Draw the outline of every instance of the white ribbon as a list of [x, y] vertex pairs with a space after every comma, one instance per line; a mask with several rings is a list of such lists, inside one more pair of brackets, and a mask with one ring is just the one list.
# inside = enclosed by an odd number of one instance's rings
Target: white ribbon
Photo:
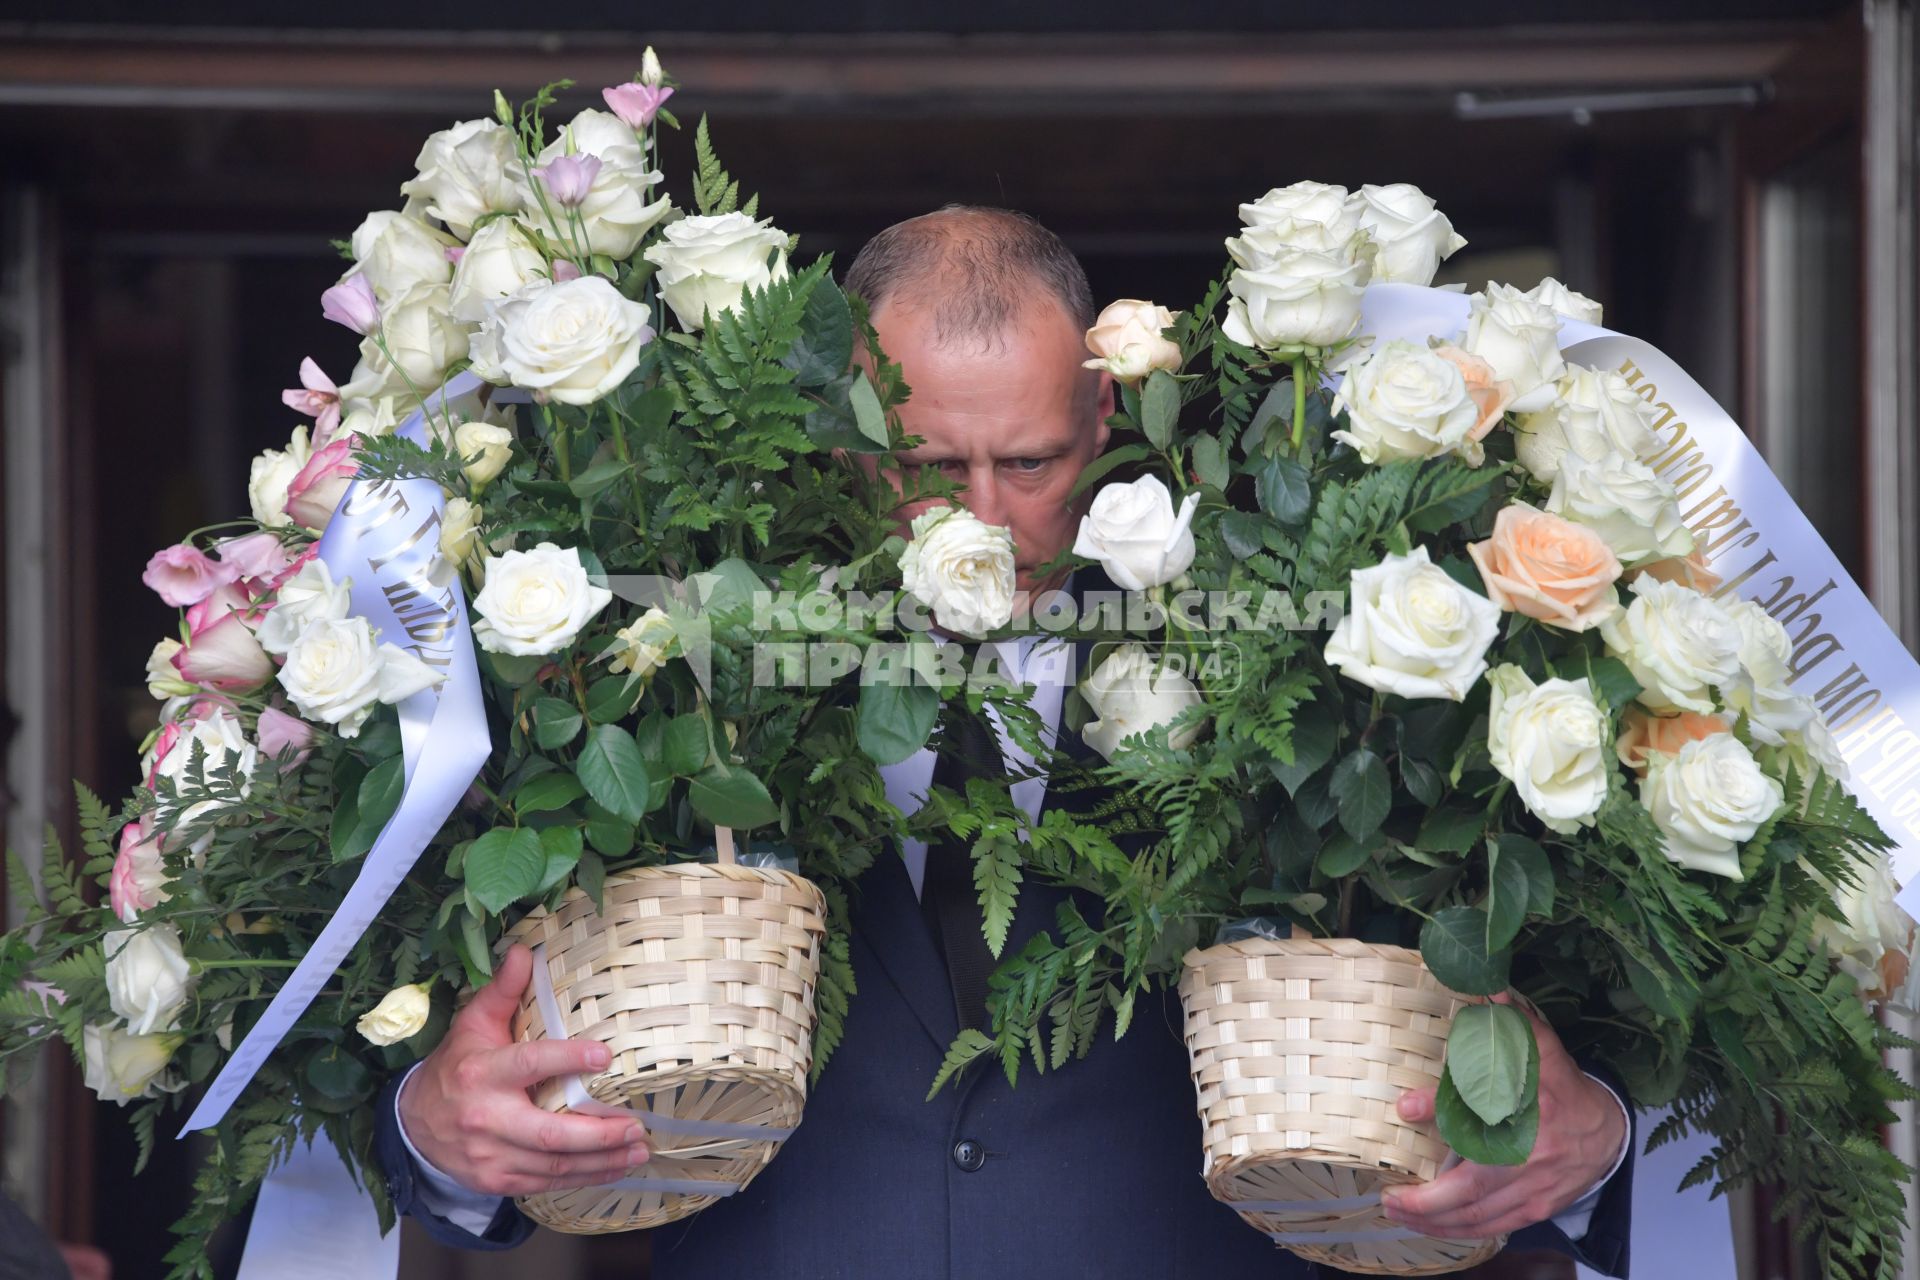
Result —
[[[1646, 342], [1582, 322], [1564, 320], [1558, 338], [1566, 357], [1582, 365], [1620, 371], [1653, 410], [1660, 450], [1649, 465], [1676, 485], [1682, 515], [1726, 590], [1761, 604], [1785, 625], [1794, 644], [1791, 685], [1814, 698], [1850, 769], [1849, 787], [1894, 842], [1892, 874], [1904, 887], [1897, 900], [1909, 914], [1920, 916], [1920, 667], [1791, 498], [1736, 422], [1676, 363]], [[1365, 293], [1362, 329], [1382, 341], [1459, 334], [1471, 305], [1463, 294], [1405, 285], [1375, 285]]]
[[239, 1280], [336, 1280], [340, 1277], [392, 1277], [398, 1274], [401, 1236], [397, 1230], [382, 1236], [374, 1203], [356, 1183], [330, 1142], [322, 1136], [309, 1143], [297, 1143], [290, 1157], [274, 1169], [261, 1188], [238, 1273]]

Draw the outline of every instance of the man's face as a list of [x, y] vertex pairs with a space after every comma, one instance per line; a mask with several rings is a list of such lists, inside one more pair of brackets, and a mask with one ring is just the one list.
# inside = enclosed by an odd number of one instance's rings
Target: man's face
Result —
[[[938, 342], [935, 318], [923, 309], [886, 302], [872, 315], [883, 351], [900, 365], [912, 398], [897, 411], [905, 431], [923, 442], [901, 457], [910, 467], [936, 466], [963, 490], [957, 499], [985, 523], [1010, 527], [1015, 542], [1018, 589], [1033, 592], [1057, 585], [1059, 575], [1037, 581], [1033, 571], [1067, 551], [1075, 537], [1082, 504], [1068, 499], [1080, 472], [1106, 448], [1114, 400], [1110, 375], [1086, 372], [1082, 332], [1058, 303], [1042, 298], [1025, 309], [995, 342]], [[903, 537], [912, 518], [940, 500], [905, 503], [899, 513]]]

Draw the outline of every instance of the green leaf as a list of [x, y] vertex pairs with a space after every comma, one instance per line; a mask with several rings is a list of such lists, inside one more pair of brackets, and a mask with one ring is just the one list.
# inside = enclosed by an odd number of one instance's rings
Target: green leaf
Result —
[[625, 676], [612, 675], [593, 682], [587, 689], [586, 703], [588, 719], [597, 725], [609, 725], [625, 717], [633, 708], [641, 692], [638, 683], [630, 683]]
[[515, 790], [509, 802], [518, 814], [528, 814], [553, 811], [564, 808], [586, 793], [577, 777], [562, 771], [555, 770], [532, 778]]
[[1155, 370], [1148, 379], [1141, 396], [1142, 430], [1155, 449], [1165, 450], [1170, 445], [1177, 422], [1180, 406], [1179, 384], [1164, 370]]
[[580, 864], [583, 854], [583, 839], [581, 830], [577, 826], [548, 827], [538, 834], [545, 862], [535, 893], [543, 893], [562, 881]]
[[1262, 527], [1262, 517], [1255, 513], [1231, 510], [1221, 515], [1218, 527], [1230, 553], [1237, 559], [1242, 560], [1262, 551], [1265, 545]]
[[1257, 495], [1261, 509], [1283, 525], [1295, 526], [1305, 521], [1312, 505], [1313, 497], [1310, 473], [1302, 463], [1290, 457], [1278, 456], [1262, 460], [1254, 470]]
[[1336, 764], [1329, 778], [1329, 791], [1337, 803], [1337, 813], [1342, 827], [1357, 840], [1376, 832], [1386, 817], [1391, 805], [1391, 785], [1385, 762], [1369, 748], [1363, 746], [1354, 750]]
[[1507, 989], [1511, 958], [1506, 951], [1490, 951], [1487, 945], [1488, 924], [1486, 912], [1476, 907], [1454, 906], [1442, 909], [1424, 924], [1420, 936], [1420, 950], [1428, 967], [1442, 984], [1458, 993], [1468, 995], [1492, 995]]
[[849, 387], [849, 399], [857, 427], [862, 436], [884, 449], [890, 444], [885, 414], [871, 381], [866, 376], [857, 376]]
[[532, 681], [550, 660], [544, 656], [523, 656], [499, 653], [482, 650], [482, 656], [498, 680], [509, 686], [522, 686]]
[[568, 702], [552, 697], [540, 697], [531, 707], [534, 742], [544, 750], [555, 750], [569, 744], [582, 728], [583, 719], [578, 709]]
[[607, 811], [628, 822], [637, 822], [649, 809], [651, 781], [645, 762], [632, 735], [618, 725], [600, 724], [589, 732], [576, 763], [576, 772], [588, 795]]
[[1443, 790], [1443, 780], [1439, 771], [1432, 765], [1403, 752], [1399, 761], [1403, 785], [1411, 796], [1422, 805], [1430, 807], [1438, 804]]
[[1532, 1029], [1523, 1013], [1510, 1005], [1488, 1003], [1467, 1006], [1455, 1013], [1448, 1041], [1446, 1067], [1462, 1100], [1488, 1125], [1500, 1125], [1524, 1105], [1529, 1063], [1538, 1056]]
[[1367, 862], [1380, 843], [1377, 831], [1367, 838], [1356, 839], [1344, 832], [1336, 832], [1321, 850], [1316, 860], [1316, 870], [1329, 877], [1338, 878], [1351, 874]]
[[576, 875], [576, 884], [594, 902], [597, 913], [605, 914], [604, 896], [604, 865], [599, 855], [593, 852], [586, 852], [581, 856]]
[[1223, 490], [1231, 484], [1231, 473], [1224, 449], [1219, 439], [1211, 434], [1204, 434], [1194, 439], [1190, 456], [1193, 468], [1202, 483]]
[[308, 1061], [305, 1072], [308, 1083], [329, 1099], [344, 1102], [358, 1101], [371, 1095], [374, 1083], [373, 1075], [357, 1056], [335, 1044], [324, 1044]]
[[1585, 673], [1595, 694], [1610, 710], [1618, 711], [1629, 705], [1641, 691], [1641, 686], [1624, 662], [1614, 657], [1593, 658], [1588, 654]]
[[[1291, 727], [1291, 742], [1294, 759], [1291, 766], [1275, 758], [1268, 761], [1269, 772], [1287, 789], [1289, 795], [1296, 795], [1302, 783], [1330, 760], [1337, 741], [1338, 725], [1334, 715], [1304, 714], [1297, 711]], [[1306, 709], [1311, 710], [1315, 704], [1309, 703]]]
[[1539, 1118], [1538, 1081], [1538, 1052], [1530, 1056], [1525, 1091], [1530, 1100], [1518, 1111], [1496, 1126], [1486, 1124], [1463, 1099], [1449, 1069], [1444, 1071], [1436, 1096], [1436, 1119], [1442, 1138], [1463, 1158], [1478, 1164], [1511, 1166], [1524, 1163], [1531, 1154], [1537, 1134]]
[[589, 800], [587, 807], [586, 837], [596, 851], [608, 857], [621, 857], [632, 848], [635, 841], [635, 825]]
[[1109, 451], [1093, 461], [1080, 473], [1068, 497], [1076, 497], [1091, 487], [1116, 468], [1152, 457], [1153, 451], [1145, 445], [1129, 444]]
[[397, 809], [405, 787], [403, 757], [395, 756], [376, 765], [361, 782], [358, 791], [358, 824], [368, 832], [366, 842], [369, 847]]
[[937, 719], [940, 702], [937, 690], [917, 683], [879, 680], [861, 687], [857, 723], [857, 739], [862, 751], [877, 764], [887, 766], [905, 761], [925, 746]]
[[927, 1100], [931, 1101], [950, 1078], [977, 1059], [990, 1052], [994, 1046], [994, 1040], [977, 1029], [968, 1028], [961, 1031], [946, 1054], [927, 1095]]
[[633, 471], [633, 463], [614, 458], [597, 463], [583, 471], [568, 482], [568, 487], [575, 496], [584, 500], [592, 498], [609, 488]]
[[1530, 906], [1530, 888], [1526, 870], [1517, 858], [1505, 856], [1499, 843], [1489, 841], [1489, 886], [1485, 905], [1487, 917], [1487, 947], [1494, 951], [1510, 946], [1524, 922]]
[[663, 762], [668, 772], [676, 776], [689, 776], [697, 772], [706, 764], [710, 751], [706, 722], [700, 715], [685, 714], [674, 717], [666, 726], [662, 734], [661, 751]]
[[1479, 843], [1485, 823], [1484, 813], [1476, 811], [1448, 808], [1430, 810], [1424, 817], [1414, 843], [1425, 851], [1450, 853], [1462, 856]]
[[853, 325], [851, 310], [844, 294], [831, 277], [824, 277], [816, 283], [808, 297], [800, 336], [782, 359], [781, 364], [794, 372], [796, 381], [800, 386], [817, 387], [828, 385], [847, 371], [852, 359]]
[[530, 829], [495, 828], [476, 839], [466, 854], [463, 871], [466, 884], [475, 901], [489, 912], [497, 914], [514, 901], [535, 891], [545, 868], [546, 858], [540, 836]]
[[715, 825], [739, 829], [747, 829], [772, 823], [779, 817], [779, 810], [764, 785], [756, 777], [739, 767], [716, 763], [695, 776], [690, 783], [689, 796], [695, 811]]
[[[1527, 883], [1527, 914], [1534, 916], [1550, 916], [1556, 903], [1557, 887], [1551, 862], [1545, 850], [1535, 841], [1524, 836], [1504, 834], [1497, 837], [1499, 860], [1516, 863], [1524, 870]], [[1489, 852], [1492, 857], [1494, 841], [1489, 840]]]

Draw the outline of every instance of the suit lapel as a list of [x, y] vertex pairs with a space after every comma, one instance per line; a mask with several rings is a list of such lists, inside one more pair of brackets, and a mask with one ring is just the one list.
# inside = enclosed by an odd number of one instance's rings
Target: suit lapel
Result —
[[944, 1052], [958, 1033], [958, 1020], [944, 958], [937, 949], [901, 857], [894, 853], [882, 855], [861, 881], [861, 902], [854, 921], [856, 935], [866, 941], [889, 980], [899, 992], [923, 1030]]

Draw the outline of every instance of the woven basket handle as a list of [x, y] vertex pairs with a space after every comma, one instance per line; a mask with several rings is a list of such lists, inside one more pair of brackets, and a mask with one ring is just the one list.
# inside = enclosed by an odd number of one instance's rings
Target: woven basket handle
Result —
[[717, 858], [718, 863], [722, 865], [736, 865], [736, 859], [733, 833], [730, 827], [716, 826], [715, 830]]

